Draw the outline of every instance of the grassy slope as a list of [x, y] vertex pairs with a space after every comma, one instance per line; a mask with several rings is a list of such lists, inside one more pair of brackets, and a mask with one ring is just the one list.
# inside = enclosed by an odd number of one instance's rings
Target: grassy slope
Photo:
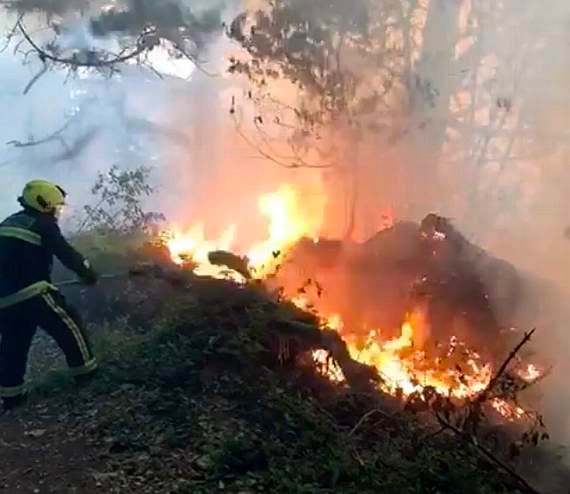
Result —
[[[59, 430], [81, 441], [82, 447], [72, 454], [97, 459], [90, 465], [92, 482], [80, 492], [205, 493], [218, 492], [325, 493], [512, 493], [501, 478], [452, 437], [442, 434], [434, 436], [413, 417], [395, 408], [390, 400], [333, 386], [310, 367], [281, 365], [267, 343], [274, 319], [283, 316], [283, 308], [267, 303], [253, 294], [247, 297], [210, 284], [207, 295], [193, 293], [170, 298], [167, 313], [143, 332], [118, 324], [101, 332], [97, 339], [104, 366], [100, 375], [89, 387], [77, 390], [62, 373], [43, 374], [35, 391], [35, 406], [25, 413], [36, 414], [39, 406], [58, 411], [58, 420], [40, 424], [54, 442]], [[41, 340], [35, 350], [36, 362], [46, 353], [46, 343]], [[363, 421], [359, 420], [372, 410], [378, 410]]]

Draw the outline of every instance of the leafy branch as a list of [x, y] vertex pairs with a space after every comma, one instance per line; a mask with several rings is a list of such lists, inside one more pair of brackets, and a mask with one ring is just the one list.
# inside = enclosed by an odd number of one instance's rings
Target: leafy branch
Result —
[[100, 173], [91, 191], [96, 200], [94, 206], [88, 205], [84, 207], [85, 218], [79, 224], [78, 233], [86, 229], [127, 233], [138, 231], [146, 231], [158, 222], [165, 220], [161, 213], [144, 211], [143, 199], [149, 197], [155, 192], [155, 188], [149, 184], [150, 169], [142, 166], [135, 169], [122, 171], [115, 165], [106, 174]]

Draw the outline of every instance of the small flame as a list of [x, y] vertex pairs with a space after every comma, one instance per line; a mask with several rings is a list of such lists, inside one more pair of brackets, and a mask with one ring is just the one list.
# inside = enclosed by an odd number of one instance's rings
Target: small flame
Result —
[[327, 328], [340, 332], [344, 328], [344, 324], [340, 315], [338, 314], [333, 314], [333, 315], [327, 318], [326, 324]]
[[312, 353], [313, 360], [319, 370], [329, 378], [332, 382], [341, 383], [345, 382], [345, 377], [342, 371], [338, 365], [330, 357], [329, 353], [324, 350], [317, 350]]
[[514, 406], [502, 399], [496, 398], [491, 401], [492, 408], [496, 411], [502, 416], [507, 419], [512, 421], [524, 419], [526, 412], [522, 407], [518, 406]]
[[195, 272], [199, 275], [210, 276], [217, 278], [223, 278], [227, 276], [223, 268], [209, 263], [208, 254], [213, 251], [220, 250], [230, 250], [234, 242], [236, 231], [235, 225], [228, 227], [217, 240], [207, 240], [205, 234], [204, 226], [198, 223], [185, 232], [179, 228], [175, 228], [171, 231], [165, 234], [166, 242], [173, 262], [179, 265], [190, 263], [196, 264]]
[[543, 373], [537, 366], [533, 364], [529, 364], [526, 368], [519, 371], [519, 377], [525, 381], [531, 383], [537, 380], [542, 377]]

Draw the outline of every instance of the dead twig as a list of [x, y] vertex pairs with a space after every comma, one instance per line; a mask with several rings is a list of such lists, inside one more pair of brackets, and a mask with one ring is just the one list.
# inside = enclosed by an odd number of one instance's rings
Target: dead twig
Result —
[[18, 29], [18, 25], [23, 16], [21, 13], [17, 20], [13, 26], [6, 35], [5, 37], [5, 41], [4, 45], [0, 48], [0, 53], [3, 53], [8, 48]]
[[28, 93], [39, 79], [48, 71], [48, 67], [44, 64], [42, 68], [30, 81], [26, 86], [23, 92], [24, 95], [28, 94]]
[[374, 409], [368, 412], [363, 416], [361, 418], [348, 434], [349, 437], [353, 436], [360, 427], [371, 417], [376, 414], [382, 415], [383, 417], [387, 418], [391, 418], [393, 417], [389, 414], [380, 409]]
[[19, 148], [31, 147], [40, 145], [48, 143], [54, 141], [59, 141], [63, 147], [67, 148], [65, 141], [61, 136], [62, 133], [66, 131], [75, 120], [73, 116], [60, 128], [49, 135], [41, 139], [36, 140], [32, 139], [28, 141], [23, 142], [18, 140], [11, 140], [5, 144]]
[[446, 431], [446, 428], [444, 427], [440, 427], [439, 429], [433, 432], [426, 435], [422, 436], [420, 442], [424, 442], [425, 441], [436, 437]]
[[521, 341], [511, 352], [505, 360], [489, 383], [485, 390], [478, 396], [474, 403], [479, 404], [483, 403], [488, 397], [502, 376], [503, 376], [512, 360], [513, 360], [524, 346], [529, 342], [536, 331], [536, 327], [530, 331], [526, 333]]
[[245, 143], [256, 151], [261, 157], [278, 165], [284, 168], [293, 169], [299, 169], [303, 168], [308, 169], [328, 169], [336, 166], [333, 164], [325, 164], [323, 165], [311, 164], [303, 162], [295, 161], [295, 157], [291, 162], [287, 160], [282, 160], [273, 156], [254, 143], [242, 130], [238, 122], [234, 118], [235, 124], [235, 129], [239, 136], [243, 139]]

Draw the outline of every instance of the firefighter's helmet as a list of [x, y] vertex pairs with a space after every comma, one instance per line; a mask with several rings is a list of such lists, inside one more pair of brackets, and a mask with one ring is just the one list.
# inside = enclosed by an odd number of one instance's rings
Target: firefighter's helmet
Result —
[[58, 209], [65, 205], [66, 192], [60, 186], [44, 180], [34, 180], [27, 183], [19, 200], [22, 205], [33, 209], [43, 213], [55, 214]]

